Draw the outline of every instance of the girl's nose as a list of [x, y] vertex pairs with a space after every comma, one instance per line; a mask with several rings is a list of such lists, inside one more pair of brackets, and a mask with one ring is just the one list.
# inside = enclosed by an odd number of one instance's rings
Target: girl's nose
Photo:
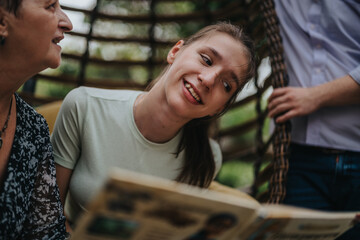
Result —
[[209, 71], [209, 70], [204, 72], [199, 75], [199, 80], [207, 89], [211, 89], [214, 85], [216, 81], [218, 74], [216, 71]]

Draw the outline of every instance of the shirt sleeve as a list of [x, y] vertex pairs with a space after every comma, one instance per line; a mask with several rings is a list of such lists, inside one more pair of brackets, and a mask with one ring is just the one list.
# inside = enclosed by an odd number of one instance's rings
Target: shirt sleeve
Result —
[[74, 169], [77, 161], [80, 156], [81, 150], [81, 135], [83, 124], [83, 113], [86, 106], [86, 97], [82, 88], [78, 88], [71, 91], [65, 98], [62, 104], [60, 109], [55, 123], [53, 132], [51, 136], [51, 141], [53, 145], [54, 151], [54, 158], [56, 163], [66, 168], [70, 169]]
[[349, 74], [360, 86], [360, 64], [358, 67], [352, 70]]
[[[58, 185], [57, 187], [54, 161], [52, 153], [52, 148], [49, 135], [48, 128], [44, 126], [44, 131], [43, 146], [40, 148], [42, 159], [39, 160], [36, 174], [35, 175], [35, 182], [31, 196], [30, 195], [29, 214], [25, 222], [24, 226], [22, 239], [31, 239], [36, 240], [40, 239], [57, 240], [65, 239], [67, 235], [65, 227], [65, 217], [63, 214], [63, 210], [60, 199]], [[44, 121], [44, 125], [46, 125], [45, 120]]]

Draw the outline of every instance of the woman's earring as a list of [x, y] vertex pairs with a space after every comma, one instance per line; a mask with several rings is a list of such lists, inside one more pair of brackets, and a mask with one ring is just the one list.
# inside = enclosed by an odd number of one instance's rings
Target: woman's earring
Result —
[[4, 45], [5, 41], [6, 38], [4, 36], [0, 36], [0, 45]]

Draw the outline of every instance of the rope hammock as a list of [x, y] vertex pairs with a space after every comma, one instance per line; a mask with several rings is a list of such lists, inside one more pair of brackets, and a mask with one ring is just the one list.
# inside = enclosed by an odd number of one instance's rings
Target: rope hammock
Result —
[[[286, 192], [285, 186], [286, 182], [286, 175], [289, 167], [288, 160], [288, 154], [290, 142], [290, 130], [291, 126], [289, 121], [281, 124], [276, 124], [273, 136], [273, 172], [269, 184], [269, 197], [268, 202], [273, 203], [279, 203], [284, 199]], [[277, 88], [287, 86], [288, 82], [283, 56], [283, 50], [278, 23], [273, 1], [271, 0], [264, 0], [261, 8], [264, 15], [264, 23], [266, 31], [270, 54], [271, 66], [273, 73], [271, 80], [273, 88]]]

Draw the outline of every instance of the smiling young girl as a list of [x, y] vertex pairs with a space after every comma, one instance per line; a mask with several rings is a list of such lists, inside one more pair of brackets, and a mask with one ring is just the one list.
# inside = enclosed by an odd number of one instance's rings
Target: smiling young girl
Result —
[[84, 209], [86, 204], [106, 179], [109, 169], [118, 167], [204, 187], [208, 186], [220, 168], [222, 159], [220, 147], [214, 140], [209, 139], [208, 133], [210, 121], [223, 113], [234, 100], [237, 94], [254, 73], [254, 63], [251, 42], [238, 27], [227, 23], [220, 23], [206, 27], [188, 39], [177, 42], [168, 53], [167, 58], [168, 65], [161, 75], [156, 79], [149, 91], [105, 90], [81, 87], [70, 92], [65, 99], [58, 116], [52, 137], [54, 148], [58, 182], [62, 203], [67, 195], [65, 211], [69, 221], [73, 223]]

